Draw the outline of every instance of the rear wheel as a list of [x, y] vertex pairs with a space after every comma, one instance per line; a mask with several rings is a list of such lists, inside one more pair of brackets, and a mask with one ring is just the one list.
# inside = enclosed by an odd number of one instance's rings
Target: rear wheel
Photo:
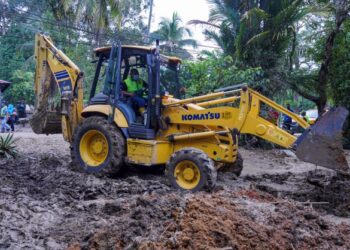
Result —
[[185, 191], [199, 191], [205, 189], [210, 190], [214, 188], [216, 183], [217, 173], [212, 160], [203, 152], [195, 148], [186, 148], [179, 151], [175, 152], [167, 163], [165, 171], [168, 178], [172, 186], [178, 189]]
[[124, 162], [125, 150], [125, 142], [124, 138], [118, 129], [112, 124], [108, 123], [108, 121], [102, 117], [89, 117], [83, 121], [83, 123], [77, 127], [74, 133], [73, 140], [71, 147], [72, 152], [71, 152], [73, 163], [74, 164], [79, 166], [86, 171], [91, 173], [95, 173], [99, 172], [109, 174], [115, 174], [119, 172]]
[[240, 176], [243, 169], [243, 159], [240, 153], [238, 153], [237, 156], [236, 161], [233, 163], [225, 163], [223, 167], [219, 169], [222, 170], [224, 172], [229, 172], [233, 173], [237, 176]]

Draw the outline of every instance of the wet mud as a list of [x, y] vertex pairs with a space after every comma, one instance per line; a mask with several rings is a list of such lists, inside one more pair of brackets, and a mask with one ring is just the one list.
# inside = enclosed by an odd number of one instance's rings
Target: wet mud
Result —
[[174, 190], [169, 186], [161, 168], [147, 169], [134, 166], [126, 168], [120, 176], [112, 178], [86, 174], [71, 167], [68, 146], [60, 137], [41, 137], [23, 132], [20, 147], [21, 157], [14, 160], [0, 159], [0, 249], [180, 249], [350, 249], [350, 215], [349, 198], [350, 184], [347, 176], [337, 174], [333, 171], [302, 163], [294, 155], [284, 151], [249, 150], [241, 151], [246, 165], [241, 178], [229, 173], [219, 173], [217, 187], [212, 192], [182, 193]]
[[291, 199], [302, 202], [309, 202], [316, 210], [342, 217], [346, 217], [350, 218], [350, 176], [336, 173], [334, 172], [321, 169], [298, 174], [294, 174], [290, 172], [282, 174], [265, 174], [261, 176], [247, 176], [246, 179], [255, 183], [257, 189], [271, 194], [275, 197]]

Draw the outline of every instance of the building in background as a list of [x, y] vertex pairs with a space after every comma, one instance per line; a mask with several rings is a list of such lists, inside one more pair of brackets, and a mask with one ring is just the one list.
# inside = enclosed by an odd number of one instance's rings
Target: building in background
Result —
[[7, 81], [1, 80], [0, 81], [0, 107], [2, 103], [3, 95], [4, 91], [9, 87], [11, 83]]

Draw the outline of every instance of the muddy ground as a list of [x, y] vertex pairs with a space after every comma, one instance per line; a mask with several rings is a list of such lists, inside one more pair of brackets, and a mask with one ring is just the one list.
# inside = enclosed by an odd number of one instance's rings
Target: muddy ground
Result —
[[[43, 136], [34, 135], [29, 129], [20, 129], [16, 134], [21, 157], [15, 160], [0, 160], [0, 249], [177, 249], [350, 249], [350, 179], [319, 167], [299, 161], [291, 152], [283, 150], [252, 150], [240, 149], [246, 164], [241, 178], [236, 178], [233, 174], [219, 173], [216, 190], [210, 193], [182, 194], [169, 187], [161, 169], [143, 169], [136, 167], [129, 168], [116, 178], [98, 177], [79, 172], [70, 167], [69, 145], [64, 142], [61, 135]], [[348, 160], [350, 155], [347, 151]]]

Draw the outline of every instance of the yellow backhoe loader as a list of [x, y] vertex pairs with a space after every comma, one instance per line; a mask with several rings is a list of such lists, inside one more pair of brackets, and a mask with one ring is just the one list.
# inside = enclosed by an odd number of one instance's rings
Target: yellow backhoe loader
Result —
[[[347, 115], [347, 110], [340, 108], [330, 111], [311, 128], [302, 118], [244, 85], [228, 87], [209, 94], [182, 99], [183, 89], [179, 82], [179, 68], [181, 60], [175, 57], [167, 57], [159, 53], [159, 44], [154, 48], [118, 44], [96, 49], [96, 70], [87, 105], [83, 104], [83, 73], [64, 53], [56, 48], [49, 37], [37, 33], [35, 44], [36, 70], [35, 80], [36, 110], [30, 122], [34, 132], [41, 134], [63, 133], [64, 139], [71, 143], [71, 153], [73, 162], [88, 172], [101, 172], [116, 173], [129, 164], [137, 164], [146, 166], [165, 165], [165, 172], [170, 182], [175, 188], [192, 191], [214, 188], [217, 170], [222, 167], [239, 175], [242, 170], [243, 160], [238, 151], [238, 142], [239, 134], [252, 134], [285, 148], [294, 148], [301, 159], [341, 171], [348, 171], [348, 165], [342, 151], [341, 142], [341, 129]], [[145, 113], [140, 115], [129, 102], [129, 98], [122, 93], [121, 85], [133, 68], [138, 69], [142, 78], [148, 83], [147, 91], [141, 95], [147, 103]], [[283, 130], [264, 116], [263, 111], [270, 108], [289, 116], [305, 129], [304, 134], [298, 138]]]

